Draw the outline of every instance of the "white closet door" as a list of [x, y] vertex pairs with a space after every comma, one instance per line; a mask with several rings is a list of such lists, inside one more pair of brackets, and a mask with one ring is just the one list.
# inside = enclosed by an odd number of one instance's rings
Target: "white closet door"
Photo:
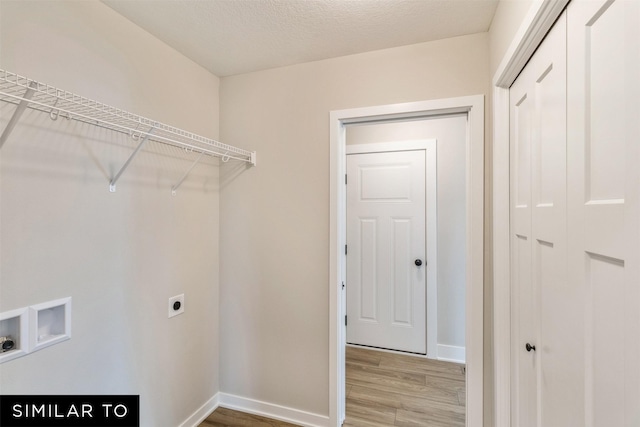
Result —
[[581, 329], [580, 317], [575, 316], [580, 306], [576, 299], [575, 290], [568, 285], [567, 272], [566, 139], [566, 16], [563, 14], [511, 88], [511, 171], [512, 295], [512, 348], [513, 396], [512, 425], [521, 427], [532, 426], [558, 426], [581, 425], [574, 412], [582, 413], [580, 390], [575, 384], [582, 372], [575, 367], [575, 357], [579, 358]]
[[584, 291], [583, 309], [574, 313], [585, 318], [584, 344], [585, 420], [586, 427], [640, 427], [640, 176], [640, 0], [573, 1], [569, 6], [568, 35], [568, 155], [570, 268], [573, 284]]

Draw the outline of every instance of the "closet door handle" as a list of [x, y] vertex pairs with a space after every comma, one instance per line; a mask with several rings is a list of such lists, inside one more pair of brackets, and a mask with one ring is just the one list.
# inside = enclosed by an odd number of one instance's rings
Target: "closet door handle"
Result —
[[529, 352], [533, 350], [534, 352], [536, 349], [535, 345], [531, 345], [530, 343], [526, 343], [526, 346], [525, 347], [528, 353]]
[[414, 262], [416, 266], [420, 267], [423, 263], [424, 262], [420, 259], [416, 259]]

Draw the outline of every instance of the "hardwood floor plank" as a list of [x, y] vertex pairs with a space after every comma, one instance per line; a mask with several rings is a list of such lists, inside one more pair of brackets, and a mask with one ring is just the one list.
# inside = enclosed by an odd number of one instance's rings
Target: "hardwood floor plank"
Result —
[[197, 427], [299, 427], [294, 424], [237, 411], [225, 408], [219, 407]]
[[373, 366], [366, 366], [357, 364], [347, 363], [346, 365], [347, 377], [357, 379], [366, 379], [368, 380], [392, 385], [403, 386], [408, 384], [422, 386], [426, 385], [426, 378], [425, 374], [406, 372], [395, 370], [384, 369]]
[[384, 405], [361, 402], [354, 403], [350, 398], [346, 403], [346, 409], [347, 417], [355, 417], [373, 422], [381, 423], [387, 426], [393, 426], [395, 421], [396, 413], [396, 409]]
[[457, 399], [444, 402], [440, 400], [431, 398], [434, 396], [414, 396], [398, 393], [392, 393], [373, 388], [354, 386], [351, 391], [348, 401], [355, 403], [363, 403], [371, 405], [377, 404], [392, 407], [396, 409], [403, 409], [408, 411], [421, 412], [427, 412], [433, 410], [449, 411], [459, 415], [464, 415], [465, 411], [465, 407], [460, 405]]
[[348, 349], [346, 352], [346, 361], [352, 363], [357, 363], [366, 365], [377, 366], [380, 364], [382, 352], [372, 351], [368, 349], [353, 347], [347, 347]]
[[459, 398], [457, 394], [448, 390], [436, 389], [429, 389], [419, 393], [407, 393], [392, 389], [369, 384], [361, 386], [353, 386], [349, 398], [356, 400], [366, 400], [375, 401], [390, 406], [407, 409], [409, 407], [418, 406], [421, 404], [438, 406], [439, 405], [450, 405], [463, 407], [459, 402]]
[[442, 388], [450, 390], [455, 390], [456, 392], [465, 391], [465, 380], [454, 380], [446, 378], [442, 378], [437, 376], [427, 376], [426, 381], [426, 385], [438, 388]]
[[381, 358], [380, 362], [378, 366], [382, 368], [402, 370], [402, 371], [407, 372], [423, 373], [433, 375], [437, 375], [448, 378], [461, 380], [465, 379], [462, 366], [455, 364], [449, 364], [445, 362], [435, 361], [428, 359], [420, 359], [412, 361], [411, 360], [388, 358]]
[[342, 427], [388, 427], [391, 425], [369, 420], [368, 420], [351, 415], [347, 415]]
[[396, 417], [395, 426], [404, 427], [411, 427], [416, 426], [427, 427], [464, 427], [465, 423], [464, 416], [458, 417], [447, 412], [435, 411], [431, 411], [428, 413], [416, 412], [401, 410], [397, 410]]
[[407, 384], [401, 384], [394, 382], [377, 381], [376, 378], [370, 378], [365, 375], [358, 375], [358, 379], [348, 373], [347, 378], [348, 384], [354, 386], [360, 386], [372, 388], [389, 393], [397, 393], [419, 397], [428, 396], [430, 399], [447, 403], [459, 403], [459, 398], [456, 390], [449, 390], [439, 387], [423, 385]]

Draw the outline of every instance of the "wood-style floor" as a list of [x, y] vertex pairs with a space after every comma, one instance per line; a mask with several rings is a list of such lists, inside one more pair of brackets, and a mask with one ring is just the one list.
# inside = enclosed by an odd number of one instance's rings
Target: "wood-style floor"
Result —
[[296, 425], [280, 421], [249, 414], [219, 407], [197, 427], [298, 427]]
[[343, 427], [421, 426], [428, 427], [456, 427], [465, 425], [465, 382], [464, 365], [427, 359], [421, 357], [378, 351], [365, 348], [347, 347], [346, 356], [346, 419]]
[[[464, 365], [387, 352], [364, 348], [346, 347], [346, 420], [342, 427], [380, 427], [403, 426], [441, 427], [465, 426], [465, 382]], [[206, 419], [198, 427], [296, 427], [292, 424], [222, 408], [218, 408]]]

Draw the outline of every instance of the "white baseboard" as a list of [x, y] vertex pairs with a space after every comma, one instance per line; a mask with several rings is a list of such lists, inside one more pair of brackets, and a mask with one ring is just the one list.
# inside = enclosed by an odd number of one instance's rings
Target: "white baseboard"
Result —
[[464, 364], [466, 360], [466, 354], [465, 347], [453, 346], [448, 345], [438, 344], [437, 355], [438, 360], [460, 363]]
[[226, 408], [240, 411], [270, 418], [306, 427], [329, 427], [329, 417], [278, 405], [242, 397], [225, 393], [218, 393], [218, 398], [219, 406]]
[[219, 397], [220, 393], [216, 393], [215, 395], [206, 402], [182, 423], [179, 427], [196, 427], [213, 412], [218, 408], [219, 404]]

